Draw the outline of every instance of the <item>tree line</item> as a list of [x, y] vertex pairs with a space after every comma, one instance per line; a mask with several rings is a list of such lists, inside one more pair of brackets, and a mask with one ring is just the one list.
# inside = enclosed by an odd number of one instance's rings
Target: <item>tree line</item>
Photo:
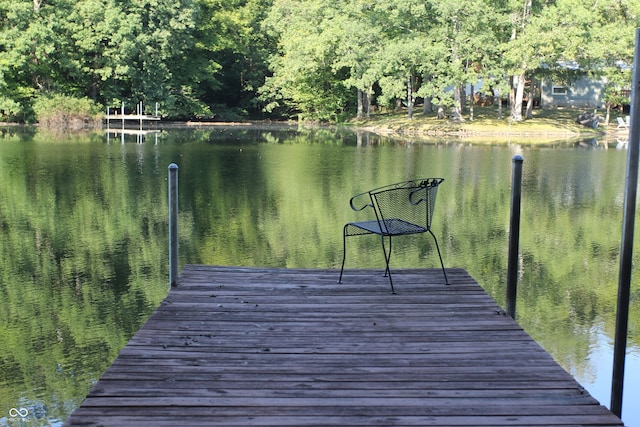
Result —
[[509, 117], [518, 122], [530, 115], [537, 81], [548, 77], [568, 84], [581, 73], [606, 80], [604, 103], [609, 106], [622, 102], [622, 90], [630, 87], [635, 28], [640, 26], [640, 2], [631, 0], [199, 0], [0, 0], [0, 121], [33, 121], [41, 99], [79, 100], [87, 98], [101, 107], [159, 103], [162, 116], [174, 119], [292, 118], [335, 121], [354, 116], [365, 117], [375, 108], [404, 107], [411, 117], [419, 104], [425, 113], [449, 114], [461, 119], [468, 100], [478, 91], [478, 96], [509, 100]]

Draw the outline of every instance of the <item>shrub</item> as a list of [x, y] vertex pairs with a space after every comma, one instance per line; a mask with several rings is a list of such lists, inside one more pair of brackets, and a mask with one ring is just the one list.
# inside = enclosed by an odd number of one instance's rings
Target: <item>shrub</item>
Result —
[[2, 96], [0, 96], [0, 121], [4, 122], [13, 121], [22, 113], [22, 106], [17, 102], [12, 99]]
[[33, 107], [37, 122], [44, 127], [62, 129], [78, 129], [100, 127], [102, 124], [100, 107], [95, 103], [87, 98], [78, 98], [62, 95], [51, 95], [49, 96], [40, 96], [35, 101]]

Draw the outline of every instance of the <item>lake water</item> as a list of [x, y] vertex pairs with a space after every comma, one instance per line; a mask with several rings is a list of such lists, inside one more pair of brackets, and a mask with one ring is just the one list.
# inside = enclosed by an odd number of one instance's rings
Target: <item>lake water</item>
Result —
[[[519, 152], [524, 158], [517, 321], [603, 405], [609, 406], [626, 155], [626, 151], [594, 143], [554, 143], [542, 147], [523, 144], [479, 145], [457, 141], [412, 142], [327, 130], [264, 130], [238, 127], [193, 130], [173, 129], [146, 136], [140, 145], [134, 137], [81, 136], [60, 136], [16, 128], [0, 129], [0, 342], [0, 425], [61, 425], [168, 292], [167, 166], [173, 162], [179, 165], [179, 203], [180, 263], [303, 268], [340, 268], [343, 223], [361, 218], [347, 204], [353, 194], [388, 183], [426, 176], [446, 178], [438, 194], [434, 225], [446, 267], [463, 267], [504, 307], [508, 240], [512, 157]], [[640, 425], [640, 408], [634, 401], [640, 393], [640, 290], [636, 266], [633, 276], [629, 339], [623, 420], [629, 425]], [[392, 267], [439, 267], [430, 239], [408, 238], [395, 241]], [[350, 244], [346, 267], [384, 267], [378, 239], [360, 238]], [[29, 414], [23, 419], [15, 411], [21, 408]]]

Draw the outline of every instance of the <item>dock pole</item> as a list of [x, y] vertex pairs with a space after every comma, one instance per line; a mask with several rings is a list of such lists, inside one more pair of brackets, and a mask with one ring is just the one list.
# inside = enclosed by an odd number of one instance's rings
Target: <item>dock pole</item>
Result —
[[506, 311], [509, 316], [515, 320], [516, 316], [516, 302], [517, 286], [518, 264], [519, 238], [520, 221], [521, 187], [523, 158], [519, 153], [512, 158], [512, 181], [511, 206], [509, 243], [507, 281], [506, 306]]
[[633, 70], [632, 83], [629, 138], [628, 143], [627, 164], [621, 248], [618, 289], [612, 383], [610, 409], [614, 414], [621, 418], [628, 325], [634, 232], [637, 191], [640, 147], [640, 63], [640, 29], [636, 29], [635, 57]]
[[175, 163], [171, 163], [168, 168], [169, 172], [168, 187], [169, 221], [169, 273], [170, 289], [178, 286], [177, 278], [178, 280], [178, 167]]

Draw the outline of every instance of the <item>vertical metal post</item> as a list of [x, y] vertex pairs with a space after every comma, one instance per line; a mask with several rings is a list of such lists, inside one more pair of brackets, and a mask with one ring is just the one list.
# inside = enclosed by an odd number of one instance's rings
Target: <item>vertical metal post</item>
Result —
[[107, 107], [107, 144], [110, 144], [110, 107]]
[[625, 194], [619, 276], [615, 338], [610, 410], [619, 417], [621, 417], [628, 324], [633, 247], [639, 160], [640, 140], [640, 29], [636, 29], [635, 57], [632, 80], [630, 123], [627, 159], [627, 168], [625, 184]]
[[168, 187], [169, 221], [169, 274], [170, 288], [177, 287], [178, 271], [178, 167], [175, 163], [171, 163], [168, 168], [169, 172]]
[[518, 264], [520, 217], [522, 171], [523, 157], [517, 153], [512, 160], [512, 180], [511, 203], [510, 225], [508, 259], [507, 283], [506, 304], [506, 313], [515, 320], [516, 316], [516, 302], [517, 286]]

